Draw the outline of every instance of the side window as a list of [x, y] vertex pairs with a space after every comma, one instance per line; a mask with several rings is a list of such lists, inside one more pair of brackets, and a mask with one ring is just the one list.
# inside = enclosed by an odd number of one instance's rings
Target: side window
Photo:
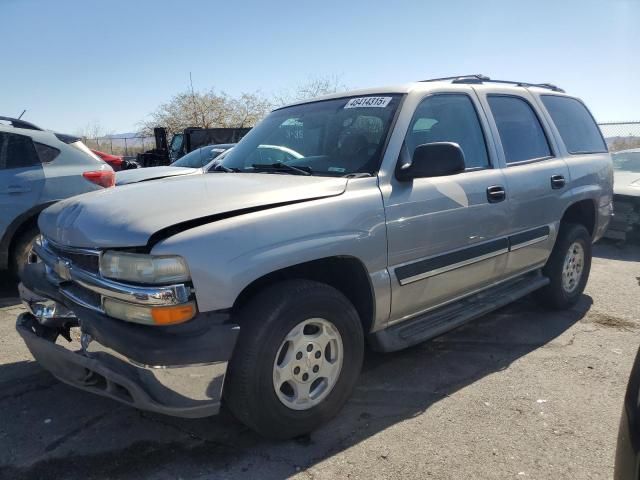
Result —
[[0, 169], [11, 169], [28, 167], [40, 164], [40, 162], [33, 142], [30, 137], [22, 135], [10, 133], [0, 133]]
[[417, 108], [406, 136], [405, 143], [411, 155], [419, 145], [436, 142], [453, 142], [458, 144], [464, 152], [466, 168], [484, 168], [489, 166], [487, 150], [484, 136], [476, 110], [470, 98], [463, 94], [440, 94], [425, 98]]
[[556, 126], [568, 152], [572, 154], [589, 153], [602, 153], [608, 151], [598, 127], [593, 118], [585, 106], [579, 101], [573, 98], [554, 95], [542, 95], [541, 99]]
[[51, 162], [60, 154], [60, 150], [50, 146], [36, 142], [34, 142], [35, 147], [40, 163], [47, 163]]
[[548, 142], [543, 129], [537, 116], [528, 102], [521, 98], [512, 96], [488, 95], [488, 102], [497, 126], [507, 163], [513, 163], [552, 156]]

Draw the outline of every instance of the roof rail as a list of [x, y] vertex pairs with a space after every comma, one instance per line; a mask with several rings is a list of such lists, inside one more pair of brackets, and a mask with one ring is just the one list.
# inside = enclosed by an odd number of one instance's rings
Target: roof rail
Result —
[[451, 79], [452, 83], [461, 84], [472, 84], [495, 83], [501, 83], [525, 87], [536, 87], [543, 88], [558, 92], [564, 93], [564, 90], [550, 83], [538, 83], [540, 84], [526, 82], [503, 80], [498, 80], [492, 79], [487, 76], [480, 74], [471, 74], [473, 75], [468, 75], [445, 77], [423, 80], [420, 82], [446, 81]]
[[23, 120], [17, 119], [10, 117], [0, 116], [0, 121], [6, 121], [10, 123], [13, 127], [18, 128], [36, 130], [42, 131], [43, 129], [29, 122]]

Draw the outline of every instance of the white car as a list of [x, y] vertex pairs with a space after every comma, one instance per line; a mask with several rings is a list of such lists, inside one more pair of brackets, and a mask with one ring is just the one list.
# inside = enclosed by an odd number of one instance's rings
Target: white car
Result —
[[614, 216], [607, 231], [605, 236], [614, 240], [625, 241], [640, 237], [640, 148], [620, 151], [612, 154], [614, 173]]
[[[170, 177], [207, 173], [213, 170], [225, 156], [221, 155], [230, 150], [236, 144], [221, 144], [203, 147], [193, 151], [168, 166], [153, 167], [121, 171], [116, 174], [116, 186], [160, 179]], [[303, 158], [301, 154], [287, 147], [275, 145], [260, 145], [256, 151], [254, 164], [279, 164]]]

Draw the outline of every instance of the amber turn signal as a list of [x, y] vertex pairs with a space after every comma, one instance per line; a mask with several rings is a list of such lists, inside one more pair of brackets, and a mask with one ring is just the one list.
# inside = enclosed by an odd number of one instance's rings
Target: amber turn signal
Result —
[[195, 305], [192, 303], [167, 307], [153, 307], [151, 310], [151, 315], [155, 325], [169, 325], [183, 323], [193, 318], [196, 312]]

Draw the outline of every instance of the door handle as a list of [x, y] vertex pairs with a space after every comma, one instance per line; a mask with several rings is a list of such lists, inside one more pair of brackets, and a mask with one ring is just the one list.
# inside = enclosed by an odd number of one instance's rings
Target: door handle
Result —
[[504, 187], [499, 185], [494, 186], [487, 187], [487, 198], [490, 203], [497, 203], [505, 200], [506, 194]]
[[566, 183], [564, 176], [560, 175], [552, 175], [551, 178], [551, 185], [552, 189], [560, 189], [564, 187]]
[[26, 186], [16, 185], [9, 185], [7, 188], [7, 193], [10, 194], [16, 194], [29, 192], [31, 190], [30, 188]]

